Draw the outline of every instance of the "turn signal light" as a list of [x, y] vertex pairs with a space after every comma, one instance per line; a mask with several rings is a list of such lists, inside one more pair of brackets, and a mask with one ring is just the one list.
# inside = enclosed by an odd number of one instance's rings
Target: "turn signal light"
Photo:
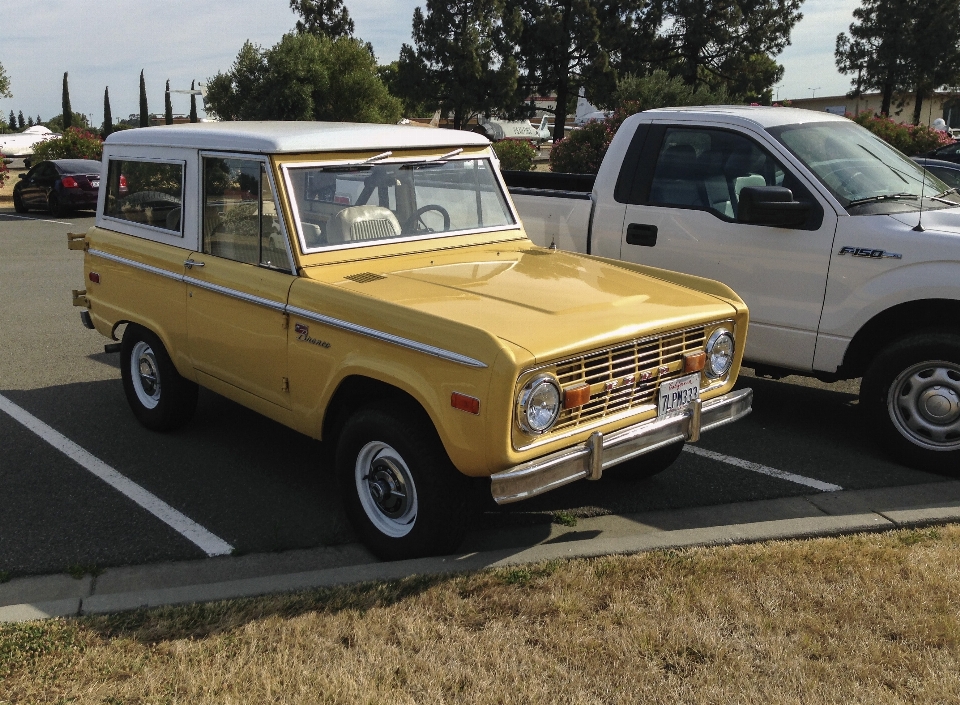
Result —
[[584, 384], [576, 387], [565, 389], [563, 393], [563, 408], [568, 409], [582, 406], [588, 402], [590, 397], [590, 385]]
[[94, 283], [100, 283], [100, 277], [99, 273], [91, 271], [88, 276], [89, 276], [89, 280]]
[[479, 416], [480, 410], [480, 400], [476, 398], [457, 392], [453, 392], [451, 396], [451, 407]]
[[698, 372], [704, 369], [706, 361], [706, 353], [703, 351], [693, 353], [686, 353], [684, 356], [684, 372], [689, 373]]

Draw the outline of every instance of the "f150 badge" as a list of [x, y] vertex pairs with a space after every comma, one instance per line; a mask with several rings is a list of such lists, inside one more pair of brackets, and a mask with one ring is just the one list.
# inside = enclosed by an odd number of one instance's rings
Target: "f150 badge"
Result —
[[844, 246], [839, 251], [838, 255], [851, 255], [855, 257], [861, 257], [879, 259], [883, 258], [902, 259], [902, 254], [887, 252], [881, 249], [874, 249], [866, 247], [856, 247]]
[[295, 332], [298, 340], [306, 342], [325, 348], [331, 348], [331, 343], [317, 339], [309, 336], [309, 330], [307, 325], [299, 323], [295, 323]]

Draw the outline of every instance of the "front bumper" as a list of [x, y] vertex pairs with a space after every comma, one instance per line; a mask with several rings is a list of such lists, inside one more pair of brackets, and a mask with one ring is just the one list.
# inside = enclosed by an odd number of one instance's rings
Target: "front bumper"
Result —
[[532, 460], [492, 475], [492, 496], [498, 504], [510, 503], [530, 498], [580, 479], [600, 479], [603, 470], [678, 441], [697, 441], [700, 433], [735, 421], [749, 414], [752, 409], [752, 388], [738, 390], [703, 402], [698, 400], [681, 413], [642, 422], [611, 433], [605, 436], [599, 431], [593, 433], [587, 442]]

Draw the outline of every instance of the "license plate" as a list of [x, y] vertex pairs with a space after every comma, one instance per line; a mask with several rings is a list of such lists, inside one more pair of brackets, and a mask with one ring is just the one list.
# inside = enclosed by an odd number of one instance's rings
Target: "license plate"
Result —
[[100, 182], [98, 181], [90, 181], [91, 187], [98, 188], [100, 184]]
[[663, 416], [682, 409], [699, 397], [699, 387], [700, 373], [696, 373], [661, 383], [659, 390], [658, 415]]

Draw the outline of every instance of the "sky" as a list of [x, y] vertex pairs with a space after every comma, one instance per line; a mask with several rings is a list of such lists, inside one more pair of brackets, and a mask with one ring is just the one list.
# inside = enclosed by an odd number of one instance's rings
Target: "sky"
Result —
[[[191, 80], [204, 81], [229, 68], [245, 39], [269, 48], [294, 27], [296, 20], [287, 0], [98, 0], [92, 3], [75, 0], [0, 0], [0, 62], [10, 79], [13, 98], [0, 98], [0, 116], [6, 117], [11, 110], [46, 120], [61, 112], [62, 72], [68, 71], [72, 110], [86, 114], [96, 126], [103, 121], [103, 87], [109, 86], [113, 118], [124, 117], [139, 111], [139, 73], [144, 70], [150, 112], [163, 113], [165, 80], [170, 79], [172, 89], [189, 89]], [[791, 34], [792, 43], [777, 59], [785, 68], [785, 76], [774, 92], [780, 100], [815, 95], [841, 95], [850, 89], [850, 79], [836, 72], [833, 53], [836, 34], [847, 29], [859, 0], [806, 0], [802, 8], [804, 17]], [[372, 44], [381, 64], [396, 60], [402, 43], [410, 43], [413, 10], [425, 0], [345, 0], [356, 27], [356, 35]], [[189, 110], [189, 95], [172, 94], [174, 113], [186, 114]]]

